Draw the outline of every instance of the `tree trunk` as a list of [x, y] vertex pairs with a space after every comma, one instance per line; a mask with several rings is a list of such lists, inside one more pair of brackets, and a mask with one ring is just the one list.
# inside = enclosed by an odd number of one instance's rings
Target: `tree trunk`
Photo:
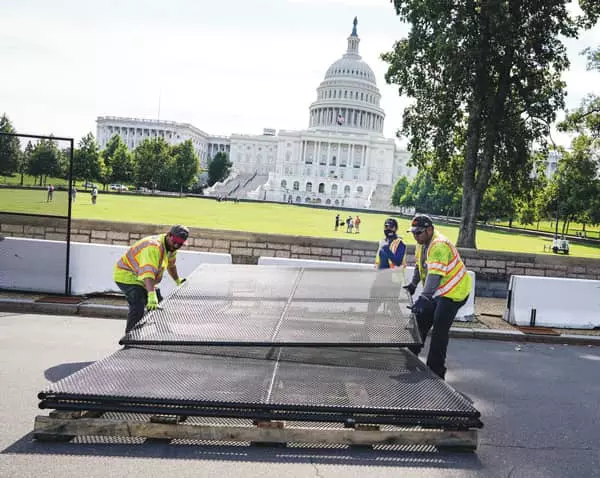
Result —
[[479, 49], [475, 72], [473, 95], [468, 112], [469, 116], [466, 136], [465, 161], [463, 173], [463, 194], [461, 204], [461, 220], [457, 243], [457, 247], [476, 248], [476, 223], [480, 207], [481, 196], [477, 190], [476, 183], [478, 171], [481, 142], [484, 100], [487, 96], [489, 89], [489, 47], [490, 36], [488, 16], [483, 11], [488, 5], [483, 5], [479, 17]]
[[458, 237], [456, 245], [459, 247], [475, 248], [476, 216], [473, 215], [473, 200], [475, 192], [475, 180], [478, 158], [478, 152], [480, 143], [482, 102], [479, 98], [475, 98], [469, 116], [467, 132], [467, 141], [465, 155], [465, 161], [463, 173], [463, 194], [461, 202], [461, 219]]

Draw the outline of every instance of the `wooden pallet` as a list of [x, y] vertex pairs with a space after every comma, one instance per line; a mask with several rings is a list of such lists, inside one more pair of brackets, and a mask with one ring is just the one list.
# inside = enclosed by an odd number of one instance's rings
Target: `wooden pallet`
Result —
[[377, 425], [356, 424], [353, 428], [336, 428], [301, 426], [301, 424], [288, 425], [282, 421], [256, 421], [250, 426], [236, 426], [216, 424], [194, 424], [184, 423], [186, 418], [173, 415], [159, 415], [149, 416], [149, 421], [105, 418], [101, 416], [102, 412], [81, 412], [55, 411], [46, 416], [36, 416], [33, 433], [35, 439], [42, 441], [68, 441], [76, 437], [85, 436], [138, 437], [163, 440], [182, 439], [229, 442], [234, 441], [268, 444], [302, 443], [319, 444], [340, 444], [356, 446], [391, 445], [427, 445], [445, 449], [475, 450], [477, 446], [477, 429], [463, 430], [424, 429], [416, 427], [396, 428], [389, 430], [383, 430]]

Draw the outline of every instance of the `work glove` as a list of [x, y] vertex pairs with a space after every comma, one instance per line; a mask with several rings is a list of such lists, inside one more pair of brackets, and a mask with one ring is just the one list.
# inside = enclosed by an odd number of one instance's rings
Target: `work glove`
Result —
[[417, 286], [411, 283], [403, 287], [403, 289], [404, 289], [408, 292], [410, 296], [413, 296], [416, 290], [416, 288]]
[[429, 309], [433, 308], [433, 301], [421, 295], [414, 303], [411, 309], [413, 313], [417, 315], [425, 313]]
[[152, 311], [157, 309], [159, 303], [156, 291], [150, 291], [152, 292], [148, 292], [148, 297], [146, 306], [148, 311]]
[[178, 286], [182, 284], [182, 283], [186, 281], [186, 278], [178, 278], [176, 281], [176, 283]]

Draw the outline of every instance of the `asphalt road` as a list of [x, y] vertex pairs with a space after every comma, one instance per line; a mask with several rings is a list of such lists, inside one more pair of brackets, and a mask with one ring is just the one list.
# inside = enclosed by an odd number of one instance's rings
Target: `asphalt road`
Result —
[[476, 453], [407, 452], [325, 448], [285, 448], [241, 446], [203, 446], [138, 443], [130, 444], [87, 441], [83, 443], [37, 443], [31, 437], [34, 415], [48, 413], [38, 409], [36, 395], [48, 381], [55, 381], [82, 367], [115, 351], [125, 321], [67, 316], [48, 316], [0, 313], [0, 477], [7, 477], [191, 477], [337, 477], [492, 477], [529, 478], [600, 477], [600, 348], [592, 347], [451, 339], [447, 381], [458, 390], [470, 396], [481, 413], [485, 426], [480, 432], [480, 444]]

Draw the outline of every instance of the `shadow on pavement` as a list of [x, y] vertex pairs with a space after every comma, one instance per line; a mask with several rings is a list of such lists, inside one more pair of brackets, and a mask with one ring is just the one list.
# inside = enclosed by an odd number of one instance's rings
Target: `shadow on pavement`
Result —
[[56, 382], [90, 365], [95, 362], [75, 362], [73, 363], [65, 363], [54, 366], [49, 368], [45, 370], [44, 375], [47, 380], [52, 382]]
[[162, 459], [208, 460], [238, 462], [289, 463], [301, 464], [306, 463], [356, 466], [414, 467], [465, 470], [480, 470], [484, 467], [475, 453], [440, 452], [431, 447], [420, 447], [407, 451], [391, 446], [384, 450], [375, 450], [367, 448], [328, 447], [283, 447], [263, 445], [259, 446], [244, 444], [239, 445], [195, 443], [189, 440], [178, 440], [173, 443], [148, 442], [141, 438], [101, 437], [80, 437], [69, 443], [58, 443], [38, 442], [33, 439], [33, 434], [29, 433], [5, 449], [0, 454], [60, 455], [149, 458]]

